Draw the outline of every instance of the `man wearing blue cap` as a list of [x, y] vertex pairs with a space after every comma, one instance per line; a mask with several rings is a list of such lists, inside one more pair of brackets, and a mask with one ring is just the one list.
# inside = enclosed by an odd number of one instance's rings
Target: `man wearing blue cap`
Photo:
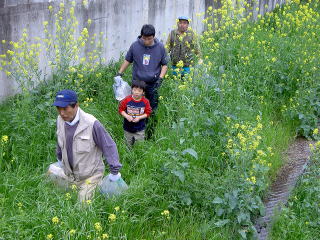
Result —
[[104, 173], [105, 167], [104, 163], [102, 159], [102, 155], [104, 156], [111, 172], [108, 176], [110, 181], [118, 181], [121, 177], [119, 171], [122, 165], [120, 163], [117, 148], [115, 143], [100, 122], [93, 116], [80, 109], [77, 98], [77, 94], [71, 90], [62, 90], [57, 93], [53, 106], [56, 106], [59, 114], [57, 121], [57, 138], [58, 142], [56, 152], [58, 163], [51, 164], [49, 168], [49, 176], [53, 179], [60, 185], [65, 186], [75, 185], [79, 191], [78, 196], [80, 201], [84, 201], [90, 199], [96, 187], [102, 179]]
[[[181, 76], [190, 73], [190, 67], [193, 63], [195, 55], [199, 55], [200, 51], [197, 40], [195, 34], [192, 30], [188, 29], [189, 27], [189, 18], [185, 16], [179, 16], [177, 23], [177, 29], [172, 30], [169, 35], [167, 40], [166, 47], [170, 55], [174, 75], [177, 75], [177, 69], [182, 69]], [[182, 66], [179, 66], [178, 62], [182, 63]]]

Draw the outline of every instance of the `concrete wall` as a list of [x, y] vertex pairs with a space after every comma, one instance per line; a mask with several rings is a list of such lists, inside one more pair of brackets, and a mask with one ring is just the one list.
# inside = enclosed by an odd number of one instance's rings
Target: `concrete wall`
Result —
[[[146, 23], [153, 24], [156, 29], [156, 37], [165, 41], [166, 35], [175, 25], [175, 20], [178, 15], [187, 15], [193, 20], [191, 26], [199, 32], [203, 31], [202, 18], [196, 17], [196, 13], [204, 12], [207, 7], [211, 5], [215, 7], [219, 5], [211, 0], [88, 0], [88, 7], [84, 7], [81, 0], [76, 0], [76, 4], [75, 13], [79, 21], [79, 32], [85, 27], [88, 19], [92, 19], [92, 23], [89, 29], [90, 34], [103, 32], [108, 39], [105, 44], [103, 55], [106, 58], [107, 62], [113, 59], [118, 59], [120, 53], [126, 51], [139, 34], [142, 25]], [[58, 6], [61, 0], [0, 0], [0, 40], [12, 41], [16, 41], [21, 38], [23, 29], [26, 28], [30, 36], [37, 37], [44, 37], [42, 22], [50, 19], [49, 5]], [[16, 87], [14, 81], [6, 77], [4, 73], [0, 71], [0, 101], [16, 92]], [[269, 4], [269, 10], [273, 8], [275, 4], [283, 2], [283, 0], [260, 0], [254, 5], [261, 6], [261, 13], [265, 12], [264, 5]], [[0, 44], [0, 54], [7, 52], [7, 46]], [[42, 56], [42, 63], [46, 59]], [[217, 0], [218, 4], [222, 0]]]

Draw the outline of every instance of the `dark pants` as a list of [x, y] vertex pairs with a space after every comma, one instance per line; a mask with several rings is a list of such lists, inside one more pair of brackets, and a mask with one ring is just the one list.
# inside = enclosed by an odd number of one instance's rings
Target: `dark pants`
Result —
[[153, 83], [147, 83], [146, 86], [145, 93], [145, 97], [149, 100], [151, 108], [152, 108], [152, 113], [149, 119], [147, 119], [146, 124], [147, 122], [146, 134], [146, 138], [149, 139], [152, 137], [157, 121], [155, 113], [158, 106], [158, 92], [159, 84], [155, 82]]
[[158, 104], [158, 86], [159, 88], [158, 83], [154, 82], [155, 83], [146, 83], [145, 96], [149, 101], [153, 112], [155, 112], [157, 108]]

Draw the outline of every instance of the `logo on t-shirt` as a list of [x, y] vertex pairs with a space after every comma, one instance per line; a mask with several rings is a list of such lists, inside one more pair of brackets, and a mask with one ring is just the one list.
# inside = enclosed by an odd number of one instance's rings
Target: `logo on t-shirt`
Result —
[[135, 106], [127, 105], [127, 114], [132, 116], [136, 116], [143, 115], [144, 113], [145, 107], [139, 107]]
[[150, 61], [150, 57], [152, 57], [148, 54], [144, 54], [143, 57], [143, 65], [149, 65]]

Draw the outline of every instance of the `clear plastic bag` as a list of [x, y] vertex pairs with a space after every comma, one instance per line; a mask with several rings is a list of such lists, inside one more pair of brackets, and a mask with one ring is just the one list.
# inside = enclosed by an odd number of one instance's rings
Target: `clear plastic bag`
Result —
[[100, 190], [101, 194], [105, 196], [106, 198], [110, 198], [110, 197], [119, 195], [123, 192], [128, 189], [128, 185], [125, 182], [121, 177], [116, 181], [114, 182], [109, 180], [108, 176], [105, 176], [102, 181], [100, 185]]
[[63, 168], [63, 163], [61, 161], [57, 161], [57, 162], [50, 164], [49, 168], [48, 169], [48, 175], [52, 176], [56, 176], [62, 178], [66, 177], [65, 176], [65, 174]]
[[114, 78], [114, 80], [113, 89], [116, 100], [120, 101], [124, 99], [127, 96], [131, 94], [131, 88], [127, 82], [123, 80], [120, 76], [118, 76]]

